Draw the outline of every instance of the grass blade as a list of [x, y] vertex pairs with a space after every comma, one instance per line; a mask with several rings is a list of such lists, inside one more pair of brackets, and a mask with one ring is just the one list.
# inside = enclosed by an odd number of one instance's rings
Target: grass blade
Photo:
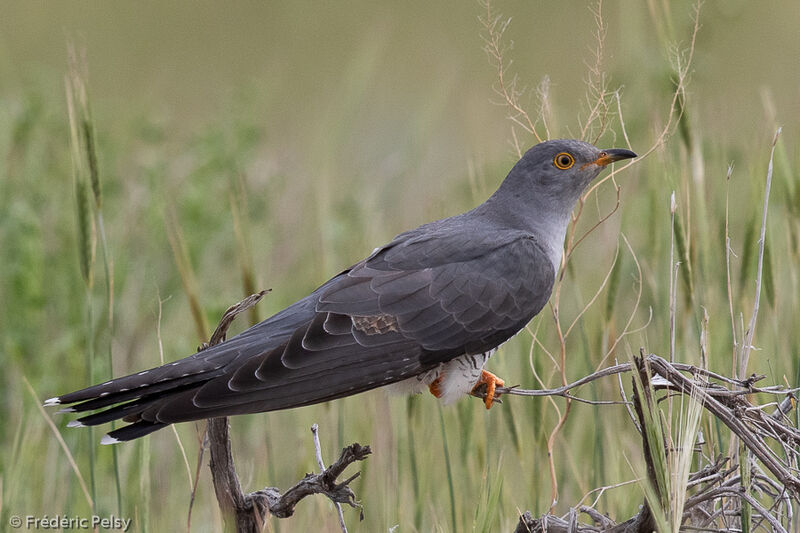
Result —
[[35, 391], [27, 378], [23, 375], [23, 380], [35, 403], [39, 412], [51, 430], [65, 454], [76, 477], [89, 507], [93, 509], [95, 508], [94, 500], [90, 494], [85, 481], [66, 443], [60, 433], [58, 429], [47, 414], [41, 404], [40, 397]]
[[447, 437], [442, 405], [438, 405], [441, 432], [442, 436], [443, 452], [445, 460], [446, 470], [448, 485], [450, 504], [450, 508], [452, 531], [458, 531], [456, 515], [456, 509], [454, 483]]
[[178, 269], [182, 285], [189, 302], [191, 312], [199, 339], [209, 339], [209, 328], [207, 319], [199, 300], [195, 275], [181, 228], [174, 210], [170, 209], [165, 217], [166, 230], [175, 263]]

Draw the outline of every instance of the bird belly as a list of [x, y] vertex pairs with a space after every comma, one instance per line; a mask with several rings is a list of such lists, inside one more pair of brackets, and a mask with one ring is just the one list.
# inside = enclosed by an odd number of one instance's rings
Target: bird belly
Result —
[[386, 387], [387, 392], [394, 394], [416, 394], [424, 391], [436, 380], [441, 378], [438, 384], [439, 398], [443, 404], [447, 405], [452, 403], [471, 391], [479, 379], [484, 366], [490, 357], [496, 352], [496, 348], [483, 353], [461, 355], [418, 375], [390, 385]]

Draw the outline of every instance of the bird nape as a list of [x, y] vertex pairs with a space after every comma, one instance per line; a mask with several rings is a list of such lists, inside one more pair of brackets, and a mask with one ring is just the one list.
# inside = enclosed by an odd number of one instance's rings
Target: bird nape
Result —
[[482, 204], [463, 214], [432, 222], [401, 234], [363, 260], [330, 279], [311, 294], [225, 342], [180, 360], [46, 400], [45, 405], [73, 404], [63, 412], [93, 412], [67, 424], [72, 427], [92, 426], [120, 419], [130, 424], [108, 433], [101, 442], [108, 444], [135, 439], [174, 423], [223, 416], [279, 410], [332, 400], [383, 386], [411, 392], [428, 389], [447, 404], [480, 385], [487, 384], [486, 408], [492, 405], [495, 386], [504, 382], [482, 368], [496, 348], [518, 332], [547, 304], [559, 266], [571, 212], [585, 189], [609, 163], [637, 156], [625, 149], [602, 150], [578, 140], [552, 140], [535, 145], [516, 163], [495, 193]]

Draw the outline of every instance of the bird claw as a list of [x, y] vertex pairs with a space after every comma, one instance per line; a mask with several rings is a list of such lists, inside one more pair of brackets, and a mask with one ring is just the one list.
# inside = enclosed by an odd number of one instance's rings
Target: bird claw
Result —
[[436, 378], [433, 382], [431, 382], [429, 386], [429, 390], [432, 395], [438, 399], [442, 397], [443, 393], [441, 389], [441, 384], [442, 378], [441, 376]]
[[[501, 392], [496, 389], [499, 387], [504, 387], [506, 382], [489, 371], [482, 370], [479, 379], [471, 390], [469, 394], [483, 399], [487, 409], [491, 408], [494, 402], [501, 403], [503, 402], [499, 399]], [[441, 387], [442, 376], [440, 376], [430, 383], [429, 390], [432, 395], [437, 398], [441, 398], [443, 394]]]
[[[503, 403], [499, 399], [500, 393], [495, 391], [497, 387], [502, 387], [506, 384], [502, 379], [492, 373], [482, 369], [481, 376], [470, 393], [483, 397], [486, 409], [490, 409], [496, 399], [499, 403]], [[480, 390], [485, 388], [485, 394], [479, 394]]]

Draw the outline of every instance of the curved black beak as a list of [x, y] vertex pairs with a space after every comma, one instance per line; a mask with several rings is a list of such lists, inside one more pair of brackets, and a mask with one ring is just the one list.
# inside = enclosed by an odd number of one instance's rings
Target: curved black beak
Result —
[[604, 166], [617, 161], [637, 157], [637, 154], [627, 149], [608, 149], [601, 152], [596, 160], [591, 163], [600, 166]]

